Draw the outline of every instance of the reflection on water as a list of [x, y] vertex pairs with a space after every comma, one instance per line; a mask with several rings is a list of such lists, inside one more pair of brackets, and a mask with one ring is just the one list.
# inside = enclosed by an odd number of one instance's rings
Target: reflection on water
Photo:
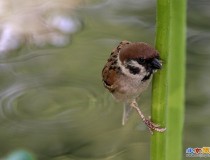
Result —
[[51, 1], [39, 0], [38, 1], [28, 0], [29, 1], [24, 0], [8, 1], [0, 0], [0, 15], [1, 19], [0, 32], [0, 53], [7, 52], [16, 49], [22, 45], [35, 45], [41, 47], [47, 45], [63, 46], [67, 44], [70, 39], [70, 35], [76, 31], [80, 28], [80, 24], [79, 20], [68, 14], [79, 4], [80, 0], [75, 1], [73, 0], [61, 0], [63, 1], [55, 0]]
[[[122, 109], [122, 104], [115, 102], [109, 93], [103, 88], [101, 80], [101, 70], [112, 49], [120, 41], [126, 39], [132, 41], [144, 41], [154, 45], [155, 27], [155, 4], [153, 0], [141, 1], [133, 0], [129, 1], [121, 0], [110, 0], [93, 2], [82, 6], [74, 12], [68, 13], [71, 1], [64, 0], [60, 3], [56, 1], [37, 1], [34, 7], [22, 0], [23, 10], [18, 14], [19, 18], [8, 26], [9, 18], [6, 18], [5, 25], [1, 24], [0, 45], [0, 51], [5, 53], [0, 59], [0, 140], [0, 157], [4, 157], [9, 153], [15, 150], [24, 149], [31, 151], [41, 160], [102, 159], [124, 160], [131, 159], [149, 159], [149, 141], [150, 135], [147, 129], [134, 113], [125, 126], [121, 127]], [[209, 146], [210, 142], [208, 138], [210, 128], [208, 124], [209, 118], [209, 102], [210, 89], [208, 85], [210, 75], [209, 68], [209, 38], [208, 21], [202, 20], [202, 16], [209, 17], [208, 8], [205, 1], [190, 0], [188, 12], [188, 46], [187, 69], [187, 87], [185, 135], [185, 148], [197, 146], [198, 147]], [[29, 14], [32, 9], [37, 10], [36, 14], [43, 13], [51, 13], [52, 10], [43, 10], [43, 6], [51, 6], [55, 11], [57, 6], [63, 8], [45, 17], [46, 26], [50, 26], [58, 33], [68, 39], [72, 38], [71, 34], [79, 28], [80, 21], [72, 16], [79, 17], [84, 25], [83, 29], [76, 33], [73, 37], [72, 43], [62, 48], [54, 48], [68, 42], [58, 38], [52, 39], [39, 28], [41, 24], [28, 15], [19, 15], [27, 10]], [[24, 27], [26, 35], [37, 35], [33, 42], [39, 47], [46, 47], [39, 49], [25, 44], [31, 43], [31, 39], [27, 39], [23, 44], [22, 37], [13, 35], [13, 23], [18, 24], [23, 28], [22, 22], [25, 17], [31, 18], [26, 26], [38, 25], [38, 30], [31, 32], [30, 28]], [[139, 102], [144, 112], [149, 115], [150, 109], [149, 90], [143, 96]], [[1, 15], [6, 12], [5, 7], [11, 8], [11, 1], [6, 2], [0, 1]], [[21, 43], [22, 47], [15, 51], [6, 53], [7, 49], [16, 49]], [[73, 9], [78, 4], [72, 2]], [[48, 46], [44, 44], [53, 44], [54, 46]], [[52, 32], [47, 32], [50, 36]], [[43, 12], [39, 12], [41, 8]]]

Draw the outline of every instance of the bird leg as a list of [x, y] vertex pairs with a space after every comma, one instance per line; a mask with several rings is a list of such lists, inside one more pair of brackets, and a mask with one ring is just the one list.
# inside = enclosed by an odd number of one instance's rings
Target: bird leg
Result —
[[132, 107], [137, 111], [143, 121], [147, 126], [149, 129], [151, 134], [153, 134], [153, 130], [157, 131], [158, 132], [163, 132], [167, 129], [165, 128], [161, 128], [159, 124], [156, 124], [151, 121], [150, 116], [149, 119], [146, 119], [141, 111], [138, 106], [138, 105], [135, 100], [129, 105]]

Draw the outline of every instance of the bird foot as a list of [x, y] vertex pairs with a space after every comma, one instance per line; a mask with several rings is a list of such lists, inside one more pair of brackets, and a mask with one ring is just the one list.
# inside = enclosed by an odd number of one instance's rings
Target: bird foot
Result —
[[165, 128], [160, 127], [160, 126], [159, 124], [155, 124], [155, 123], [151, 121], [151, 119], [150, 115], [148, 119], [144, 117], [143, 113], [141, 111], [138, 107], [138, 105], [135, 100], [131, 103], [131, 107], [132, 107], [136, 110], [143, 121], [147, 126], [149, 129], [151, 134], [153, 134], [153, 131], [162, 132], [163, 132], [167, 129]]
[[145, 119], [143, 120], [145, 124], [146, 124], [149, 129], [151, 134], [153, 134], [153, 130], [157, 131], [158, 132], [163, 132], [167, 129], [165, 128], [160, 127], [160, 125], [153, 122], [152, 123], [150, 116], [149, 119]]

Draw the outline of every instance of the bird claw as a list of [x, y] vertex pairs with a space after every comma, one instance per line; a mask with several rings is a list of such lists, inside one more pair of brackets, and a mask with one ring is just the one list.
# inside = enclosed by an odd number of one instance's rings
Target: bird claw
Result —
[[160, 125], [155, 123], [151, 121], [151, 116], [148, 116], [148, 119], [145, 120], [150, 121], [149, 123], [150, 123], [157, 128], [161, 126]]
[[153, 134], [153, 130], [154, 130], [158, 132], [163, 132], [167, 129], [165, 128], [160, 127], [160, 125], [155, 123], [151, 121], [151, 117], [149, 117], [149, 118], [144, 120], [144, 122], [147, 126], [149, 129], [151, 134]]

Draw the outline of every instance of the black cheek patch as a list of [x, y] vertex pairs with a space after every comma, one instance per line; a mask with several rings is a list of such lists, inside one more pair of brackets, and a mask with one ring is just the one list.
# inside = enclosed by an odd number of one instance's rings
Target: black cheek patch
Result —
[[152, 70], [147, 71], [150, 73], [142, 79], [143, 82], [149, 79], [150, 79], [151, 76], [153, 72]]
[[130, 73], [135, 75], [140, 73], [140, 69], [136, 67], [129, 65], [125, 68], [128, 68]]
[[149, 79], [151, 75], [150, 73], [149, 75], [145, 76], [142, 80], [143, 82]]

